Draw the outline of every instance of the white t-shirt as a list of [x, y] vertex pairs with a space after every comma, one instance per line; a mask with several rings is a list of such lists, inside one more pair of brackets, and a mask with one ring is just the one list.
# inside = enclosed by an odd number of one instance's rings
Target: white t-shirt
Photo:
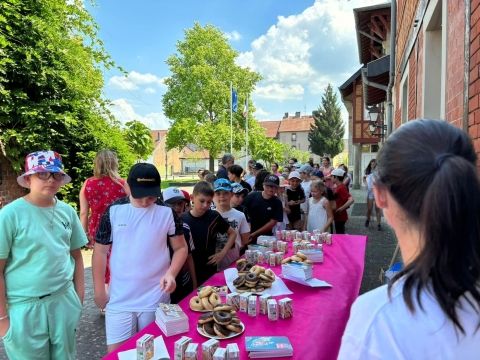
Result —
[[110, 299], [107, 305], [109, 309], [134, 312], [155, 311], [159, 302], [169, 303], [170, 295], [160, 290], [160, 279], [167, 271], [170, 265], [170, 257], [167, 243], [168, 237], [183, 233], [183, 228], [178, 226], [175, 221], [172, 209], [155, 203], [147, 208], [136, 208], [129, 203], [128, 197], [116, 202], [107, 209], [109, 215], [102, 218], [96, 238], [101, 243], [108, 243], [110, 239], [112, 246], [110, 261], [111, 278], [110, 287]]
[[313, 198], [308, 198], [309, 207], [308, 218], [307, 231], [311, 232], [315, 229], [323, 230], [328, 219], [327, 212], [325, 208], [325, 203], [329, 201], [323, 196], [318, 202]]
[[228, 267], [231, 263], [239, 258], [240, 250], [242, 245], [241, 234], [244, 234], [250, 232], [250, 226], [246, 219], [245, 214], [235, 209], [231, 208], [229, 211], [221, 212], [218, 208], [217, 210], [221, 215], [229, 224], [236, 233], [235, 247], [229, 250], [226, 256], [222, 260], [218, 267], [220, 271]]
[[250, 176], [252, 177], [245, 178], [245, 180], [252, 188], [253, 190], [255, 183], [256, 177], [254, 176]]
[[312, 181], [311, 180], [305, 181], [305, 180], [301, 182], [301, 185], [304, 191], [306, 201], [300, 205], [301, 211], [302, 209], [304, 213], [307, 213], [309, 210], [309, 203], [308, 199], [310, 198], [311, 189], [311, 185]]
[[407, 360], [424, 359], [458, 359], [467, 360], [480, 358], [480, 330], [474, 333], [479, 321], [478, 313], [463, 298], [457, 310], [457, 315], [467, 335], [463, 336], [458, 332], [458, 338], [453, 324], [446, 316], [431, 294], [424, 290], [421, 295], [423, 312], [415, 301], [415, 315], [409, 311], [403, 299], [401, 283], [397, 283], [392, 290], [391, 300], [388, 299], [387, 286], [379, 287], [359, 297], [352, 307], [349, 321], [342, 339], [342, 343], [338, 359], [342, 360], [369, 359], [403, 359]]

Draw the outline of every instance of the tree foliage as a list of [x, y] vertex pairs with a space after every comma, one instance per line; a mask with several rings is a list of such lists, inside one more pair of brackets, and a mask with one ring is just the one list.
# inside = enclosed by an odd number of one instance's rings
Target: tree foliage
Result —
[[129, 146], [132, 150], [139, 160], [143, 160], [152, 154], [154, 148], [151, 135], [151, 132], [149, 128], [141, 122], [136, 120], [133, 120], [126, 123], [125, 133], [125, 137]]
[[314, 122], [311, 127], [308, 137], [311, 151], [319, 156], [328, 155], [333, 157], [342, 151], [343, 147], [344, 126], [341, 117], [341, 111], [337, 101], [337, 96], [334, 92], [331, 84], [328, 84], [322, 97], [321, 104], [318, 109], [319, 110], [313, 112]]
[[83, 5], [82, 0], [61, 1], [55, 0], [1, 0], [0, 5], [0, 142], [7, 158], [12, 164], [15, 170], [20, 171], [25, 155], [32, 151], [50, 148], [62, 154], [67, 172], [72, 176], [73, 182], [61, 190], [66, 201], [76, 202], [81, 182], [92, 173], [92, 160], [97, 150], [107, 148], [115, 150], [119, 157], [123, 175], [134, 160], [119, 124], [112, 118], [102, 97], [103, 78], [101, 69], [112, 67], [113, 63], [105, 51], [102, 43], [97, 36], [97, 26]]
[[172, 124], [167, 136], [167, 145], [169, 149], [176, 147], [180, 149], [191, 142], [210, 152], [211, 167], [214, 159], [223, 151], [230, 151], [230, 82], [238, 93], [238, 106], [239, 112], [233, 114], [233, 149], [240, 149], [244, 143], [244, 137], [245, 119], [240, 113], [246, 98], [252, 91], [255, 85], [260, 79], [260, 75], [235, 64], [235, 60], [238, 54], [228, 43], [227, 39], [221, 31], [215, 27], [210, 25], [202, 26], [195, 22], [193, 28], [185, 30], [185, 38], [177, 43], [177, 53], [169, 57], [167, 61], [172, 75], [165, 80], [167, 91], [163, 98], [163, 106], [166, 116], [171, 120]]

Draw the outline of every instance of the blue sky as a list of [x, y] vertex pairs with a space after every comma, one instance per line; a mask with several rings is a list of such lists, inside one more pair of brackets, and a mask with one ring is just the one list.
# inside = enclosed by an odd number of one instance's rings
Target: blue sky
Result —
[[[308, 114], [320, 104], [321, 95], [327, 83], [331, 82], [335, 88], [341, 85], [359, 66], [352, 8], [386, 2], [377, 0], [246, 0], [239, 2], [224, 0], [180, 0], [176, 1], [150, 0], [97, 0], [95, 7], [87, 6], [100, 27], [99, 35], [115, 62], [129, 73], [125, 76], [116, 71], [105, 72], [105, 96], [113, 102], [112, 112], [122, 122], [134, 119], [140, 120], [153, 129], [167, 129], [170, 123], [162, 111], [161, 99], [166, 89], [162, 80], [170, 75], [165, 60], [176, 51], [176, 42], [184, 38], [184, 30], [193, 26], [194, 22], [214, 25], [226, 34], [233, 48], [239, 52], [237, 63], [242, 66], [247, 66], [262, 74], [263, 79], [257, 86], [252, 98], [257, 110], [255, 117], [259, 120], [276, 120], [281, 118], [285, 112], [293, 113], [297, 111]], [[347, 116], [344, 109], [343, 116]]]

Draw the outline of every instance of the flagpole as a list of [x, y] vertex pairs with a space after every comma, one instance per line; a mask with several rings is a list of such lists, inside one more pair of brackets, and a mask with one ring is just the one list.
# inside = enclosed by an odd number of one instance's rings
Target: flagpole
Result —
[[245, 102], [246, 110], [246, 117], [245, 122], [246, 132], [246, 136], [245, 138], [246, 142], [245, 147], [246, 145], [245, 152], [245, 171], [248, 171], [248, 131], [248, 95], [247, 93], [246, 104]]
[[233, 86], [231, 81], [230, 84], [230, 127], [230, 154], [233, 154], [233, 111]]

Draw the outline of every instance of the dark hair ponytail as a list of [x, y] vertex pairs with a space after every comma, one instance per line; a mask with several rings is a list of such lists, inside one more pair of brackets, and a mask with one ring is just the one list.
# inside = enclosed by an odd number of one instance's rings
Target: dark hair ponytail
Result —
[[422, 242], [418, 256], [401, 271], [393, 280], [392, 284], [402, 278], [404, 279], [403, 296], [409, 310], [415, 311], [414, 296], [421, 309], [421, 291], [431, 286], [433, 294], [446, 315], [463, 334], [464, 330], [458, 318], [456, 306], [459, 300], [468, 293], [472, 296], [466, 299], [478, 312], [480, 308], [480, 185], [475, 163], [476, 157], [471, 141], [465, 133], [443, 121], [431, 120], [416, 120], [406, 124], [396, 131], [387, 141], [378, 156], [378, 184], [386, 186], [405, 212], [408, 218], [420, 231]]

